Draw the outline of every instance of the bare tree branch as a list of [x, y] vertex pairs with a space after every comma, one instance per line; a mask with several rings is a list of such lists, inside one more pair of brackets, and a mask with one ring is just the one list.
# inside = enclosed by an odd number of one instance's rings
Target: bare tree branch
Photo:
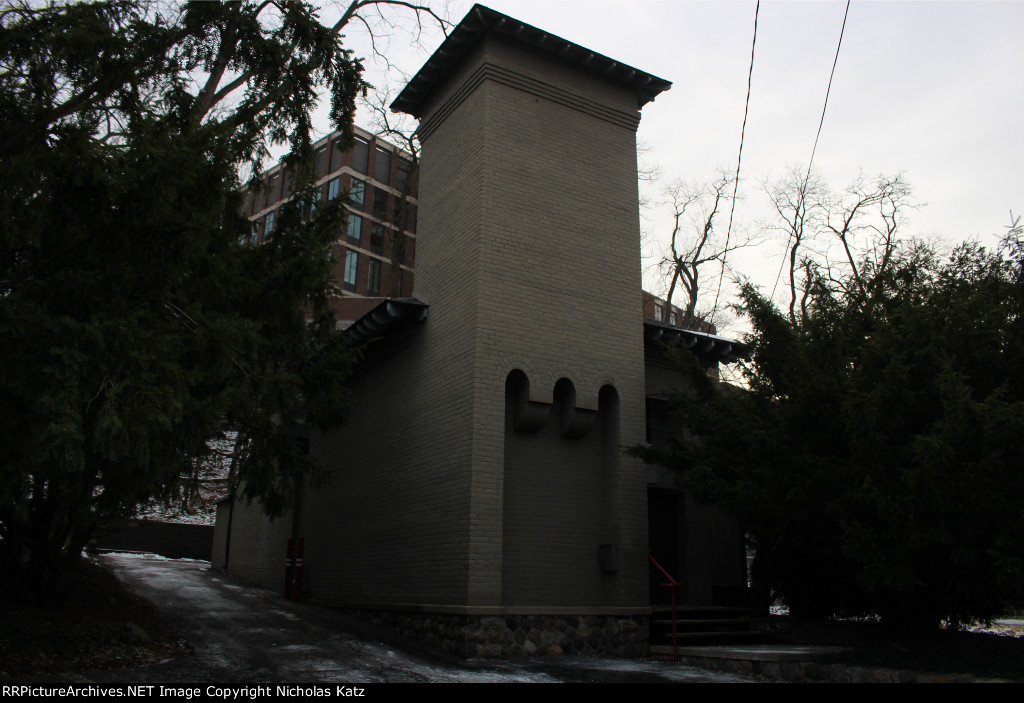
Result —
[[[399, 196], [395, 201], [395, 210], [393, 220], [397, 229], [389, 229], [391, 240], [391, 265], [389, 287], [389, 297], [401, 297], [403, 279], [401, 266], [406, 256], [406, 233], [410, 222], [411, 206], [411, 196], [418, 173], [420, 146], [416, 130], [407, 124], [408, 115], [391, 113], [387, 108], [392, 98], [392, 91], [386, 87], [361, 101], [371, 112], [376, 135], [398, 144], [409, 156], [409, 167]], [[396, 168], [403, 167], [400, 160]]]
[[[815, 174], [806, 180], [798, 169], [791, 169], [787, 175], [765, 187], [777, 216], [776, 221], [766, 227], [786, 234], [790, 292], [789, 315], [791, 320], [796, 321], [798, 301], [801, 315], [805, 314], [812, 286], [821, 285], [862, 300], [869, 306], [873, 292], [866, 290], [866, 280], [879, 280], [878, 273], [886, 271], [898, 246], [898, 238], [908, 210], [916, 206], [911, 199], [911, 191], [902, 174], [879, 176], [870, 181], [860, 176], [840, 194], [832, 193]], [[863, 261], [871, 261], [871, 272], [863, 272]], [[831, 254], [832, 247], [837, 247], [842, 254], [837, 258]]]
[[675, 181], [665, 188], [663, 203], [671, 213], [672, 225], [667, 250], [659, 265], [668, 277], [668, 291], [665, 299], [671, 307], [678, 288], [685, 294], [682, 325], [698, 329], [715, 311], [699, 309], [705, 284], [703, 273], [708, 263], [724, 261], [727, 253], [753, 245], [756, 240], [745, 231], [728, 244], [724, 240], [724, 234], [716, 230], [717, 218], [729, 211], [727, 206], [731, 199], [732, 174], [723, 170], [710, 182], [703, 184]]
[[[426, 16], [431, 18], [446, 36], [453, 24], [426, 5], [398, 0], [355, 0], [346, 7], [341, 16], [331, 28], [331, 33], [335, 36], [339, 36], [344, 28], [354, 19], [359, 20], [367, 30], [371, 43], [371, 49], [376, 57], [387, 61], [385, 53], [377, 48], [376, 43], [378, 36], [374, 25], [358, 13], [362, 10], [372, 7], [377, 10], [379, 19], [388, 24], [392, 24], [380, 13], [381, 7], [388, 6], [404, 8], [413, 12], [418, 27], [414, 41], [418, 41], [423, 29], [422, 17]], [[245, 71], [231, 80], [221, 88], [217, 88], [224, 76], [224, 66], [217, 65], [203, 89], [203, 93], [207, 96], [203, 101], [201, 118], [206, 116], [212, 108], [243, 86], [247, 85], [256, 75], [256, 70]], [[257, 15], [270, 5], [270, 1], [264, 1], [256, 10]], [[292, 51], [297, 46], [293, 42]], [[232, 39], [226, 36], [225, 40]]]

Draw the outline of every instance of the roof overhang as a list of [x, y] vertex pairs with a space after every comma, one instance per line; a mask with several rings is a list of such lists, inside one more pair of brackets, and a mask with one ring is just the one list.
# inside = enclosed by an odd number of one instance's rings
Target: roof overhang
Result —
[[611, 80], [631, 86], [636, 91], [638, 110], [671, 86], [670, 82], [639, 70], [476, 3], [391, 104], [391, 110], [421, 117], [423, 102], [486, 33], [497, 33], [602, 74]]
[[680, 344], [692, 350], [699, 355], [710, 357], [720, 363], [730, 363], [740, 359], [750, 359], [750, 349], [746, 344], [720, 336], [680, 327], [666, 323], [644, 319], [644, 331], [645, 341], [658, 341], [668, 344]]
[[421, 322], [427, 318], [428, 305], [415, 298], [397, 298], [385, 300], [354, 322], [341, 333], [351, 346], [358, 347], [375, 338], [385, 337], [402, 327], [408, 321]]

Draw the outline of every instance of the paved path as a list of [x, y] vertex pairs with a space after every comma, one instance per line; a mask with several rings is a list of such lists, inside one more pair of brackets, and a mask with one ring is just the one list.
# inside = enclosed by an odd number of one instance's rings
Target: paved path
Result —
[[265, 589], [243, 586], [210, 571], [207, 562], [112, 554], [102, 557], [132, 589], [155, 604], [194, 650], [194, 656], [140, 669], [95, 673], [89, 678], [99, 682], [146, 683], [158, 680], [171, 683], [217, 682], [240, 683], [290, 682], [358, 683], [399, 682], [744, 682], [743, 678], [660, 661], [583, 657], [512, 658], [501, 660], [467, 661], [407, 640], [397, 634], [328, 609], [289, 602]]

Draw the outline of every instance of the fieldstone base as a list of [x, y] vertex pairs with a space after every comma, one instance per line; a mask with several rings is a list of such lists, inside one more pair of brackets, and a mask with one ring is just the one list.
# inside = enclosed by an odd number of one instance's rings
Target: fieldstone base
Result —
[[467, 658], [498, 657], [517, 654], [535, 655], [602, 654], [626, 657], [642, 657], [648, 654], [649, 625], [647, 617], [636, 616], [580, 615], [569, 616], [549, 615], [518, 615], [484, 616], [378, 611], [359, 611], [360, 615], [370, 618], [375, 624], [389, 626], [408, 636]]

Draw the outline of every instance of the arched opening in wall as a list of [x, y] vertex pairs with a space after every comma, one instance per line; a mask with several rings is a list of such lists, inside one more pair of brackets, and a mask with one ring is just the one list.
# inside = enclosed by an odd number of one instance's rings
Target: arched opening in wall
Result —
[[558, 431], [561, 438], [574, 439], [579, 439], [586, 436], [590, 431], [596, 415], [595, 410], [577, 407], [576, 392], [574, 384], [568, 378], [562, 378], [557, 381], [553, 391], [553, 398], [558, 425]]
[[511, 429], [517, 432], [535, 433], [542, 428], [547, 419], [550, 408], [549, 404], [530, 401], [530, 384], [527, 375], [521, 369], [513, 369], [506, 378], [506, 412], [507, 424], [511, 422]]
[[511, 396], [516, 400], [523, 396], [528, 397], [529, 391], [529, 380], [525, 373], [519, 369], [513, 369], [508, 375], [506, 379], [506, 394]]
[[574, 384], [568, 379], [563, 377], [557, 381], [553, 390], [553, 403], [558, 421], [559, 433], [564, 436], [566, 430], [572, 422], [572, 415], [576, 405], [576, 392]]

